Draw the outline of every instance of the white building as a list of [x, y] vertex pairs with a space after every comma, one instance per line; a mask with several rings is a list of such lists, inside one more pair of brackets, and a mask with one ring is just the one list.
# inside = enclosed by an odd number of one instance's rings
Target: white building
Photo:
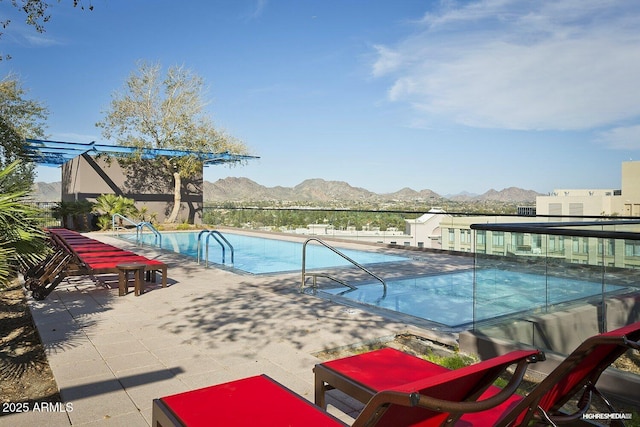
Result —
[[444, 210], [437, 208], [433, 208], [418, 218], [410, 220], [405, 220], [406, 224], [405, 233], [407, 235], [412, 236], [412, 241], [411, 246], [422, 248], [427, 248], [442, 249], [442, 245], [440, 223], [447, 218], [451, 218]]
[[328, 237], [366, 242], [397, 245], [412, 246], [413, 237], [408, 235], [394, 227], [389, 227], [385, 230], [380, 230], [380, 227], [371, 227], [365, 226], [360, 230], [353, 226], [346, 227], [345, 229], [336, 229], [332, 224], [310, 224], [305, 228], [298, 228], [293, 231], [296, 234], [308, 235], [320, 238]]

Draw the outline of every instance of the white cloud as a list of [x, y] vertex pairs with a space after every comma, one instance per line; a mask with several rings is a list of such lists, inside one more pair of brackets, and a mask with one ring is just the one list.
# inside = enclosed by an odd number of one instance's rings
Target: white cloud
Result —
[[614, 128], [601, 133], [598, 139], [598, 141], [613, 149], [636, 150], [640, 150], [640, 125], [634, 125], [636, 126], [620, 127]]
[[373, 74], [375, 77], [384, 75], [397, 69], [400, 65], [402, 59], [402, 55], [400, 53], [386, 47], [378, 45], [379, 46], [374, 46], [377, 52], [378, 58], [373, 66]]
[[390, 101], [407, 102], [414, 106], [418, 114], [435, 119], [444, 119], [469, 126], [528, 130], [533, 129], [593, 129], [640, 117], [640, 105], [637, 101], [637, 77], [640, 73], [640, 29], [636, 24], [640, 18], [640, 4], [623, 1], [553, 1], [487, 0], [468, 3], [445, 2], [439, 10], [426, 14], [420, 23], [422, 31], [411, 35], [392, 46], [376, 46], [378, 60], [373, 64], [372, 73], [375, 77], [387, 77], [393, 80], [388, 92]]
[[255, 19], [261, 16], [265, 9], [267, 5], [267, 0], [257, 0], [255, 7], [252, 12], [250, 17], [251, 19]]
[[45, 47], [63, 44], [58, 40], [56, 40], [50, 37], [40, 34], [36, 35], [25, 35], [25, 39], [28, 41], [29, 45], [37, 47]]

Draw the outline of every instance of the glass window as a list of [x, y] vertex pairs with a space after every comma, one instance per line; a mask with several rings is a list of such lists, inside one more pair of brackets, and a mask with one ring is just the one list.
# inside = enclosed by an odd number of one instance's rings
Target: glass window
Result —
[[504, 233], [502, 232], [496, 232], [494, 231], [492, 235], [492, 242], [494, 246], [504, 246]]
[[633, 241], [625, 240], [625, 256], [631, 257], [635, 257], [640, 256], [640, 242], [636, 241]]

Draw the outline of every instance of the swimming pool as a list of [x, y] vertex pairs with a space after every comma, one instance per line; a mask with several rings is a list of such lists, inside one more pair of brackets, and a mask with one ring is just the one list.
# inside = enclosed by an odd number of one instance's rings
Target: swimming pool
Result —
[[[230, 250], [226, 249], [222, 263], [222, 247], [213, 237], [209, 239], [208, 259], [210, 264], [224, 265], [253, 274], [260, 274], [281, 272], [300, 271], [302, 264], [302, 243], [232, 233], [224, 231], [223, 235], [234, 248], [234, 263], [230, 264], [231, 259]], [[197, 252], [198, 232], [162, 232], [162, 248], [171, 251], [196, 258]], [[327, 248], [310, 243], [306, 249], [306, 268], [311, 269], [350, 266], [350, 263]], [[341, 252], [362, 265], [403, 261], [408, 261], [406, 257], [381, 253], [338, 248]], [[142, 238], [142, 244], [154, 244], [155, 236], [150, 233], [143, 233]], [[137, 236], [121, 234], [120, 236], [135, 241]], [[202, 254], [205, 249], [206, 235], [202, 235]]]
[[[580, 280], [495, 269], [476, 270], [476, 284], [474, 289], [474, 270], [453, 273], [400, 279], [387, 281], [387, 291], [385, 296], [381, 282], [369, 283], [358, 286], [356, 290], [346, 290], [341, 288], [322, 290], [328, 294], [338, 295], [351, 301], [390, 310], [451, 327], [462, 327], [477, 322], [523, 312], [541, 310], [548, 306], [565, 303], [601, 295], [603, 284]], [[626, 288], [622, 286], [607, 285], [604, 292], [612, 292]]]

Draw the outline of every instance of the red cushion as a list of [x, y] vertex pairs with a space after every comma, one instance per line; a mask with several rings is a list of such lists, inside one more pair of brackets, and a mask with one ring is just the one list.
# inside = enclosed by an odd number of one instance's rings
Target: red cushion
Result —
[[142, 263], [149, 266], [153, 266], [162, 264], [161, 262], [150, 260], [142, 256], [121, 256], [119, 257], [108, 257], [92, 259], [87, 259], [85, 262], [86, 265], [92, 269], [96, 270], [101, 269], [115, 269], [118, 264], [135, 262]]
[[141, 256], [129, 251], [120, 250], [118, 251], [108, 251], [94, 252], [80, 253], [79, 256], [82, 260], [90, 260], [100, 258], [108, 258], [106, 259], [117, 257], [119, 258], [131, 256]]
[[111, 251], [120, 250], [124, 250], [114, 246], [108, 245], [102, 245], [86, 244], [79, 246], [72, 246], [73, 251], [77, 253], [85, 253], [98, 252], [107, 250]]
[[345, 426], [341, 422], [265, 375], [261, 375], [161, 398], [162, 401], [184, 425], [192, 427], [207, 426], [257, 426], [266, 427], [299, 426], [303, 427], [324, 426]]
[[382, 349], [323, 363], [322, 365], [335, 371], [375, 391], [381, 391], [429, 377], [441, 373], [449, 371], [449, 369], [392, 348], [384, 348]]

